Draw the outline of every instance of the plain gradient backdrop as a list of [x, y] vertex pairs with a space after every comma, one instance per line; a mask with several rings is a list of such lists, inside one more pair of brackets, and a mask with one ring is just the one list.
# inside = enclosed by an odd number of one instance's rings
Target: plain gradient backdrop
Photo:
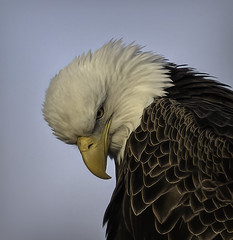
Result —
[[[94, 51], [112, 38], [118, 39], [122, 38], [127, 43], [134, 41], [143, 46], [145, 50], [161, 54], [171, 61], [180, 64], [186, 63], [202, 72], [207, 72], [221, 81], [232, 86], [233, 62], [233, 0], [182, 0], [145, 0], [141, 1], [117, 0], [51, 1], [15, 1], [7, 0], [0, 3], [0, 134], [0, 240], [79, 240], [104, 239], [104, 229], [102, 229], [102, 218], [114, 187], [115, 181], [114, 177], [108, 181], [98, 179], [87, 170], [76, 147], [66, 145], [55, 138], [43, 118], [41, 110], [46, 90], [52, 77], [77, 56], [90, 49]], [[109, 160], [108, 174], [114, 176], [114, 164]]]

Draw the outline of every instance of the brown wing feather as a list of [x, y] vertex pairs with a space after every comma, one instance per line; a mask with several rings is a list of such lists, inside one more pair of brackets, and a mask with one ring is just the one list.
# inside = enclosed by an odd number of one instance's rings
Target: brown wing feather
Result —
[[[128, 164], [125, 176], [129, 184], [126, 185], [127, 196], [130, 200], [129, 208], [132, 208], [133, 214], [133, 222], [140, 221], [139, 216], [146, 215], [145, 211], [153, 212], [154, 217], [152, 223], [142, 222], [140, 224], [148, 224], [153, 228], [152, 235], [145, 239], [155, 239], [156, 235], [161, 234], [160, 239], [188, 239], [228, 239], [233, 238], [233, 215], [225, 214], [226, 210], [233, 212], [233, 190], [232, 171], [230, 162], [233, 161], [233, 156], [232, 139], [217, 135], [211, 127], [207, 128], [201, 128], [196, 124], [195, 114], [191, 112], [177, 101], [166, 98], [159, 98], [145, 110], [142, 120], [142, 124], [131, 136], [128, 143], [127, 152], [127, 159]], [[139, 239], [138, 228], [131, 227], [135, 233], [135, 239]], [[170, 130], [165, 131], [165, 127]], [[140, 138], [139, 135], [144, 137]]]
[[[134, 239], [188, 239], [233, 239], [233, 192], [232, 170], [233, 150], [232, 139], [217, 135], [212, 128], [201, 128], [197, 125], [195, 115], [177, 101], [167, 98], [158, 98], [144, 112], [141, 125], [131, 135], [126, 148], [126, 157], [125, 167], [122, 167], [120, 185], [121, 197], [115, 193], [113, 198], [116, 203], [116, 195], [124, 207], [119, 208], [122, 213], [122, 223], [117, 225], [126, 224], [125, 231]], [[111, 206], [118, 210], [112, 201]], [[112, 238], [107, 239], [125, 239], [123, 238]], [[116, 227], [116, 223], [111, 225]]]

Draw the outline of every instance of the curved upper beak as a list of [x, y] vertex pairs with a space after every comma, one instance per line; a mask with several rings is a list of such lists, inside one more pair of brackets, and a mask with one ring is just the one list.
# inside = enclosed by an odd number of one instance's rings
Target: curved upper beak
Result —
[[103, 179], [108, 179], [112, 178], [106, 173], [107, 160], [108, 150], [108, 134], [111, 121], [109, 120], [106, 125], [103, 132], [99, 138], [97, 139], [91, 136], [89, 137], [79, 137], [77, 140], [77, 144], [82, 156], [84, 162], [88, 169], [96, 176]]

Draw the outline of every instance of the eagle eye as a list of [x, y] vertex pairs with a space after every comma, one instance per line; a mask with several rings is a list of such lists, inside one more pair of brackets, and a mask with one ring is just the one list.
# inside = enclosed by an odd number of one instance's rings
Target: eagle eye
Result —
[[102, 118], [104, 114], [104, 110], [102, 106], [97, 112], [96, 118], [97, 120]]

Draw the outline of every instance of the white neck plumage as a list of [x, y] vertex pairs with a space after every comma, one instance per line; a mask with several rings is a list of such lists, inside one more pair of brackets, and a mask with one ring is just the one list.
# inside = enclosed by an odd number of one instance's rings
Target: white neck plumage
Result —
[[136, 45], [129, 45], [123, 48], [119, 41], [111, 44], [109, 43], [95, 53], [96, 55], [100, 54], [98, 58], [102, 57], [105, 62], [103, 72], [106, 72], [106, 84], [108, 87], [108, 92], [110, 104], [114, 111], [113, 119], [110, 134], [113, 133], [110, 149], [110, 156], [116, 158], [119, 163], [123, 157], [126, 142], [131, 132], [135, 130], [139, 126], [144, 108], [151, 104], [155, 97], [166, 95], [165, 89], [172, 86], [171, 80], [169, 78], [168, 71], [163, 67], [166, 63], [162, 57], [158, 55], [155, 55], [149, 52], [144, 53], [140, 51], [140, 47]]

